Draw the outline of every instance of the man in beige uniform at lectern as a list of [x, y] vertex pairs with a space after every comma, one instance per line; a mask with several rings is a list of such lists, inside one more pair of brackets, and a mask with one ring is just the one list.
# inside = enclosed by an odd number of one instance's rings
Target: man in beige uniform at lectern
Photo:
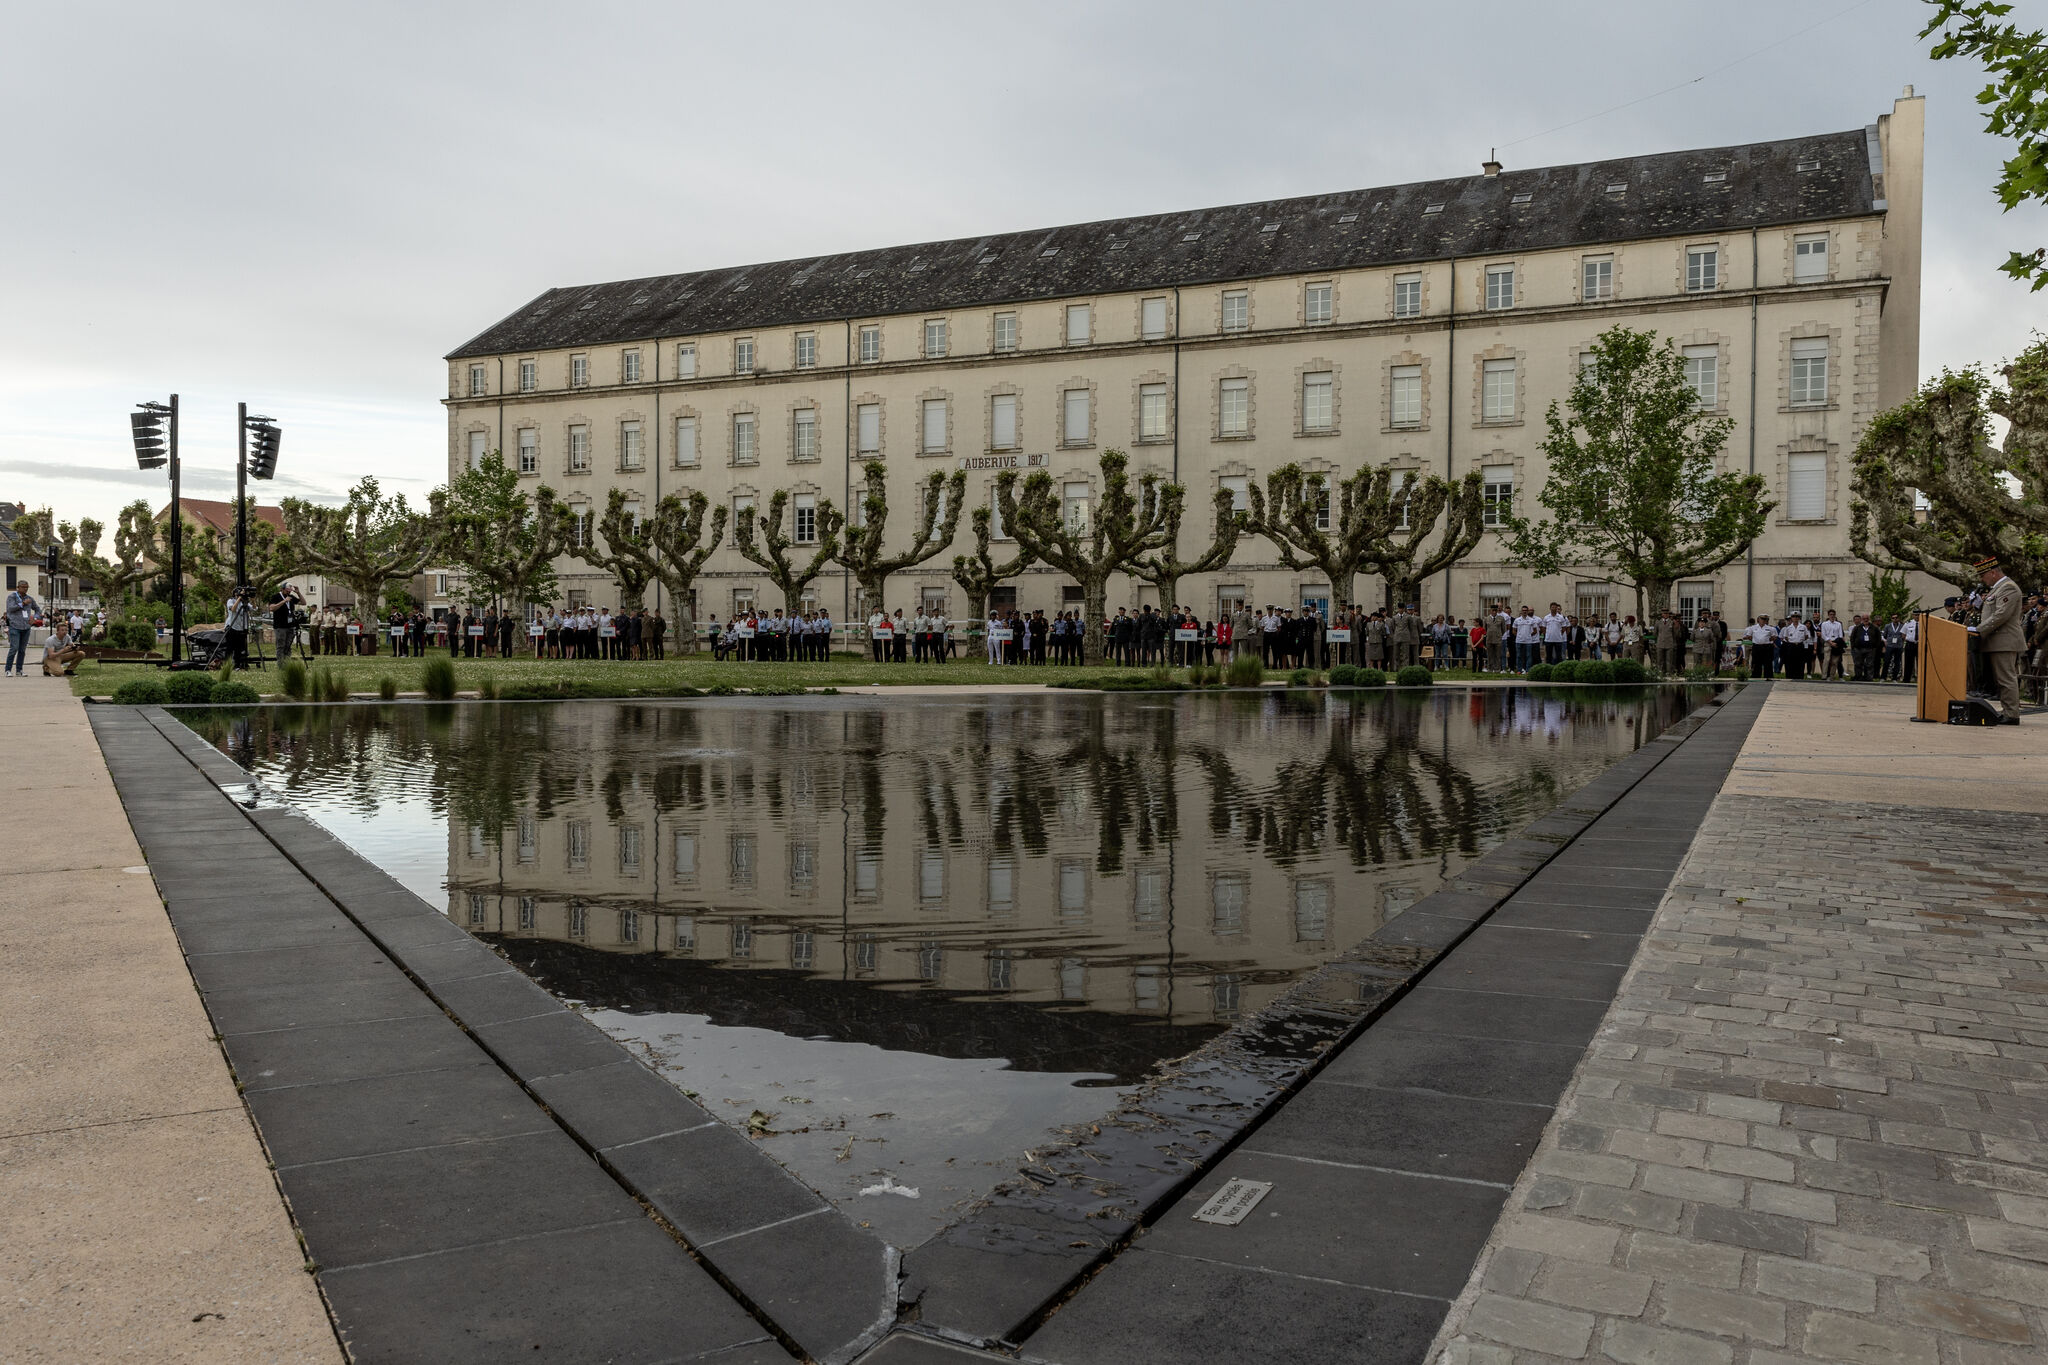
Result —
[[1998, 695], [2004, 724], [2019, 724], [2018, 657], [2025, 644], [2021, 594], [2018, 585], [2003, 573], [1995, 559], [1984, 559], [1974, 564], [1985, 590], [1977, 625], [1972, 628], [1985, 663], [1986, 677]]

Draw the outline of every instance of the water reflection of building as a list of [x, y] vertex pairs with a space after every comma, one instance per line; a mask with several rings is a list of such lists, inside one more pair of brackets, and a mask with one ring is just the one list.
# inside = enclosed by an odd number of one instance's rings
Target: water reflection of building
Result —
[[449, 806], [448, 913], [474, 932], [715, 964], [1190, 1022], [1236, 1016], [1263, 1006], [1293, 977], [1341, 952], [1636, 742], [1639, 703], [1546, 701], [1499, 690], [1359, 705], [1336, 694], [1176, 700], [1142, 708], [1072, 699], [1011, 705], [610, 706], [473, 709], [439, 748]]

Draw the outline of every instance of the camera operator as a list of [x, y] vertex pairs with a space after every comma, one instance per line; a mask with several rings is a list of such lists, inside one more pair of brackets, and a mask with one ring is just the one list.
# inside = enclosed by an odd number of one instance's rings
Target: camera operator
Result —
[[268, 605], [271, 615], [277, 660], [281, 664], [290, 654], [297, 631], [307, 618], [302, 599], [296, 586], [287, 580], [281, 583]]
[[226, 640], [225, 645], [237, 669], [246, 669], [248, 665], [247, 639], [254, 603], [253, 591], [248, 584], [238, 585], [224, 606], [224, 621]]

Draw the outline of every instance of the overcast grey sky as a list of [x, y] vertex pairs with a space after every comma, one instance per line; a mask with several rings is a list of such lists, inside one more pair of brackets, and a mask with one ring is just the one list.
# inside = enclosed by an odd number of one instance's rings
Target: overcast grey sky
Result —
[[182, 393], [187, 492], [218, 498], [233, 488], [233, 403], [242, 398], [286, 427], [279, 477], [263, 496], [335, 494], [366, 472], [417, 495], [445, 476], [444, 353], [547, 287], [1467, 173], [1496, 145], [1513, 168], [1784, 137], [1869, 124], [1909, 82], [1929, 97], [1922, 370], [2010, 356], [2048, 319], [2048, 293], [2030, 296], [1995, 271], [2007, 250], [2048, 240], [2038, 208], [2003, 215], [1991, 189], [2006, 146], [1981, 132], [1978, 68], [1926, 60], [1919, 0], [1735, 0], [1705, 9], [1661, 2], [1446, 0], [1424, 6], [1263, 3], [620, 5], [594, 3], [100, 4], [16, 6], [2, 53], [0, 293], [0, 497], [106, 519], [133, 497], [166, 500], [165, 480], [135, 470], [124, 417], [135, 401]]

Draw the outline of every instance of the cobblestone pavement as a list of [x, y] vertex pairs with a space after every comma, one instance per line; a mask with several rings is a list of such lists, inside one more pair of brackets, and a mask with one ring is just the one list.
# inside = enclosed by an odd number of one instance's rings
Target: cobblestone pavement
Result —
[[[1611, 1359], [1630, 1365], [1777, 1365], [1794, 1360], [1886, 1365], [2016, 1365], [2048, 1359], [2048, 815], [1743, 794], [1733, 778], [1697, 835], [1605, 1022], [1432, 1353], [1448, 1365]], [[1769, 726], [1775, 695], [1750, 740], [1764, 770], [1816, 738]], [[1880, 796], [1884, 784], [1843, 780], [1847, 791]]]

